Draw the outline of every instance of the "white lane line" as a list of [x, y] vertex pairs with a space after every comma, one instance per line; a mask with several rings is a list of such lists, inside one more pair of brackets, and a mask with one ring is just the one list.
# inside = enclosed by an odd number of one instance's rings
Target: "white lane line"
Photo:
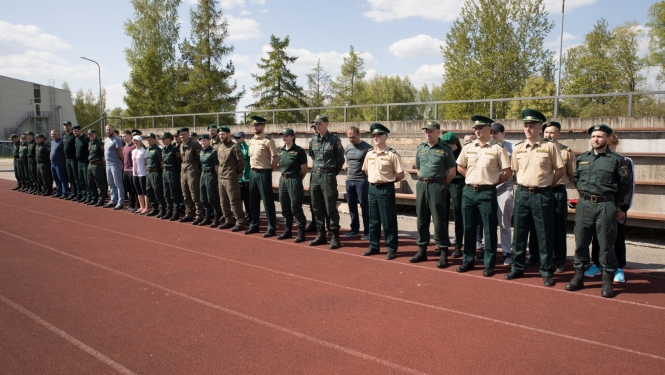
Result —
[[[452, 309], [409, 300], [342, 285], [266, 268], [216, 256], [211, 257], [279, 274], [293, 277], [372, 296], [432, 309], [462, 316], [478, 319], [489, 322], [549, 335], [598, 346], [665, 361], [665, 357], [638, 351], [627, 348], [555, 332], [538, 328], [496, 319], [480, 315]], [[261, 320], [241, 313], [218, 306], [206, 301], [168, 288], [105, 266], [31, 240], [0, 230], [0, 233], [11, 236], [58, 253], [132, 279], [205, 305], [279, 330], [288, 333], [295, 335], [316, 343], [320, 340]], [[337, 349], [337, 345], [324, 342], [320, 344]], [[185, 249], [181, 249], [194, 253], [205, 255], [207, 254]], [[377, 358], [375, 360], [384, 361]]]
[[18, 239], [85, 263], [144, 284], [152, 287], [197, 303], [264, 326], [328, 348], [334, 349], [353, 356], [380, 364], [409, 374], [426, 375], [426, 373], [404, 366], [379, 358], [305, 334], [278, 325], [240, 312], [223, 307], [204, 300], [152, 282], [111, 268], [40, 243], [0, 230], [1, 233]]
[[[602, 302], [600, 303], [619, 303], [662, 310], [665, 310], [665, 306], [660, 306], [630, 301], [622, 300], [615, 298], [610, 299], [601, 297], [600, 295], [593, 295], [581, 292], [570, 292], [563, 289], [558, 289], [537, 285], [533, 285], [521, 282], [512, 282], [506, 281], [501, 278], [493, 277], [488, 278], [483, 276], [466, 273], [458, 273], [452, 270], [442, 270], [417, 264], [397, 262], [389, 262], [377, 257], [366, 257], [356, 254], [329, 250], [319, 247], [310, 247], [306, 245], [290, 243], [288, 247], [281, 247], [277, 249], [285, 252], [284, 248], [296, 247], [306, 249], [309, 251], [322, 251], [335, 256], [350, 256], [363, 261], [377, 261], [387, 265], [399, 267], [413, 267], [437, 273], [445, 272], [452, 277], [470, 277], [478, 279], [484, 282], [498, 282], [504, 285], [512, 285], [536, 288], [545, 291], [563, 293], [568, 297], [592, 298]], [[73, 223], [108, 232], [165, 246], [206, 256], [227, 260], [226, 258], [220, 258], [210, 254], [180, 247], [169, 244], [140, 237], [102, 227], [95, 226], [90, 224], [52, 215], [18, 206], [11, 205], [4, 203], [0, 203], [0, 205], [3, 205], [66, 221]], [[240, 232], [223, 231], [223, 235], [232, 235], [275, 243], [274, 240], [258, 237], [247, 237]], [[182, 228], [182, 224], [169, 221], [163, 224], [180, 225]], [[194, 229], [208, 230], [204, 228], [195, 227]], [[250, 264], [240, 263], [250, 266]]]
[[136, 374], [100, 352], [89, 346], [50, 323], [6, 297], [0, 294], [0, 301], [6, 304], [39, 324], [48, 329], [62, 338], [103, 362], [122, 374], [129, 375], [134, 375]]

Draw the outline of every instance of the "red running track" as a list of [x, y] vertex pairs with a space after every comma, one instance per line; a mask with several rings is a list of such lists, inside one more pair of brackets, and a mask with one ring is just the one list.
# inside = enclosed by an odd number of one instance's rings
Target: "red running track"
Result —
[[401, 239], [400, 258], [385, 262], [384, 256], [362, 257], [368, 242], [344, 241], [342, 249], [335, 251], [268, 239], [155, 219], [10, 191], [13, 183], [0, 180], [0, 327], [0, 373], [23, 374], [88, 374], [95, 373], [154, 374], [245, 373], [249, 374], [334, 373], [356, 374], [435, 373], [614, 373], [647, 374], [662, 373], [665, 366], [665, 284], [665, 275], [627, 269], [628, 283], [616, 286], [617, 297], [609, 301], [599, 296], [600, 281], [590, 282], [585, 290], [573, 294], [563, 289], [573, 272], [555, 276], [555, 288], [544, 287], [535, 267], [526, 278], [511, 283], [502, 279], [509, 267], [499, 266], [494, 278], [482, 278], [482, 268], [462, 275], [454, 272], [459, 260], [446, 270], [437, 269], [435, 257], [423, 264], [410, 265], [407, 258], [416, 251], [415, 239]]

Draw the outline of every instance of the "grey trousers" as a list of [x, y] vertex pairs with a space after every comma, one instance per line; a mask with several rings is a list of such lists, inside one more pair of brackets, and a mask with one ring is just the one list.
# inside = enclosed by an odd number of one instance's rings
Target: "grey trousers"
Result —
[[504, 188], [497, 192], [498, 207], [497, 214], [500, 237], [500, 241], [503, 254], [511, 254], [512, 239], [511, 230], [511, 226], [514, 203], [514, 193], [513, 184], [508, 188]]

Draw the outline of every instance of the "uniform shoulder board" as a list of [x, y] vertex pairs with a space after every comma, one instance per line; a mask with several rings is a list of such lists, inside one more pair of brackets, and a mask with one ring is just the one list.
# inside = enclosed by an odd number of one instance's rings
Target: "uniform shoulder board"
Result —
[[272, 139], [269, 135], [266, 135], [265, 138], [269, 140], [273, 140]]
[[374, 149], [374, 147], [371, 147], [367, 150], [369, 151], [373, 151]]
[[422, 142], [419, 146], [418, 144], [418, 148], [419, 148], [427, 144], [427, 142]]
[[398, 153], [395, 151], [397, 150], [392, 149], [394, 148], [389, 148], [389, 152], [393, 153], [394, 154]]
[[504, 144], [501, 142], [496, 142], [496, 144], [503, 148], [505, 148]]
[[563, 147], [563, 149], [569, 151], [573, 151], [568, 147], [569, 146], [563, 145], [562, 149]]
[[473, 140], [469, 140], [471, 141], [467, 141], [464, 145], [467, 145], [473, 142]]
[[521, 141], [515, 144], [515, 146], [519, 145], [525, 142], [524, 141], [524, 140]]

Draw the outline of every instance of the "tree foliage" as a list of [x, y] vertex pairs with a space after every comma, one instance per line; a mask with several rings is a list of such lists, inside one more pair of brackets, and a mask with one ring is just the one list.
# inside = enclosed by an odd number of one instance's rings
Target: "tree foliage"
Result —
[[[100, 110], [99, 97], [94, 95], [90, 88], [86, 93], [80, 88], [73, 98], [73, 105], [76, 118], [78, 123], [82, 128], [100, 119]], [[102, 89], [102, 102], [103, 116], [107, 116], [106, 103], [106, 90]]]
[[319, 59], [316, 66], [312, 69], [312, 73], [307, 74], [308, 86], [306, 93], [308, 102], [311, 107], [322, 107], [327, 105], [331, 97], [331, 77], [322, 65], [320, 59]]
[[660, 82], [665, 82], [665, 58], [665, 1], [657, 1], [649, 8], [648, 15], [648, 21], [646, 26], [650, 28], [649, 33], [649, 55], [648, 57], [650, 65], [660, 67], [660, 71], [658, 77], [657, 77]]
[[364, 60], [351, 44], [348, 56], [343, 58], [343, 63], [340, 74], [331, 82], [333, 93], [334, 93], [333, 100], [334, 105], [351, 105], [360, 104], [360, 98], [363, 87], [363, 80], [366, 74], [364, 70]]

